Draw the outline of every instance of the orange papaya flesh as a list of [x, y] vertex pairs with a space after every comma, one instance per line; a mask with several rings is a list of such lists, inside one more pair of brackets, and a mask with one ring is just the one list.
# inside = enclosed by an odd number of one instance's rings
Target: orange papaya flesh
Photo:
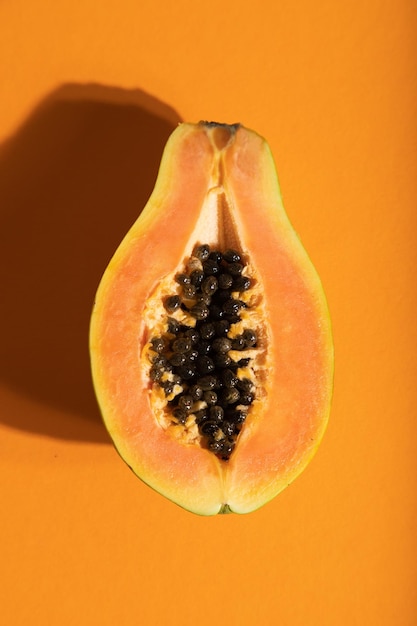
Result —
[[[164, 152], [156, 185], [147, 205], [122, 242], [105, 271], [97, 293], [91, 322], [90, 345], [93, 379], [104, 422], [122, 458], [143, 481], [185, 509], [205, 516], [226, 512], [246, 513], [257, 509], [279, 493], [302, 472], [315, 453], [325, 431], [329, 415], [333, 375], [333, 349], [330, 320], [322, 285], [284, 210], [272, 156], [264, 138], [242, 126], [202, 122], [198, 124], [181, 124], [170, 137]], [[232, 451], [216, 453], [216, 441], [222, 443], [226, 435], [213, 429], [211, 439], [203, 434], [197, 418], [207, 419], [210, 410], [203, 398], [186, 407], [185, 413], [178, 410], [178, 398], [190, 395], [190, 388], [202, 375], [201, 371], [188, 381], [171, 379], [179, 369], [157, 369], [159, 355], [171, 359], [175, 337], [173, 319], [184, 328], [200, 329], [202, 324], [211, 321], [211, 313], [201, 321], [190, 313], [196, 298], [186, 294], [180, 277], [203, 267], [195, 252], [204, 243], [213, 251], [235, 250], [241, 258], [241, 274], [249, 279], [244, 290], [232, 290], [230, 298], [244, 302], [237, 318], [232, 316], [226, 336], [232, 342], [247, 330], [254, 330], [257, 342], [247, 349], [227, 351], [234, 363], [247, 359], [233, 370], [237, 378], [252, 380], [254, 392], [251, 402], [229, 406], [223, 402], [223, 410], [229, 414], [242, 408], [245, 417], [230, 439]], [[178, 299], [171, 308], [169, 299], [174, 296]], [[223, 273], [227, 273], [228, 263], [223, 260]], [[221, 397], [225, 389], [213, 390]]]

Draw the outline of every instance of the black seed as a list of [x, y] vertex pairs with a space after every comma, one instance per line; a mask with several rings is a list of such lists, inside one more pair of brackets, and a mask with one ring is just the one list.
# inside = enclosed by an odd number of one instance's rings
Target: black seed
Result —
[[201, 293], [200, 293], [196, 295], [196, 304], [199, 303], [201, 303], [207, 306], [209, 306], [211, 303], [211, 298], [209, 295]]
[[228, 388], [235, 387], [239, 384], [239, 380], [235, 374], [231, 369], [226, 369], [222, 372], [221, 379], [222, 381], [224, 386]]
[[173, 318], [169, 317], [168, 316], [167, 324], [167, 328], [169, 333], [176, 334], [179, 332], [180, 326], [179, 322]]
[[216, 275], [220, 273], [220, 268], [217, 262], [213, 259], [208, 258], [210, 259], [208, 259], [202, 263], [203, 269], [204, 272], [206, 276], [212, 275]]
[[239, 253], [239, 252], [233, 249], [228, 249], [223, 255], [223, 257], [228, 263], [239, 262], [241, 261], [241, 257]]
[[238, 389], [245, 392], [250, 391], [253, 389], [254, 385], [251, 380], [247, 378], [242, 378], [244, 379], [238, 379], [237, 385], [236, 385]]
[[239, 402], [243, 405], [250, 405], [254, 400], [255, 396], [253, 392], [241, 392]]
[[173, 392], [174, 388], [174, 383], [171, 381], [165, 381], [161, 383], [161, 385], [163, 388], [166, 396], [170, 395]]
[[231, 295], [231, 292], [227, 289], [220, 289], [216, 292], [215, 297], [215, 302], [219, 304], [219, 305], [224, 303], [225, 302], [230, 299]]
[[197, 350], [196, 349], [192, 349], [187, 355], [188, 361], [195, 361], [199, 355]]
[[175, 295], [173, 295], [165, 298], [164, 302], [164, 306], [166, 310], [170, 313], [171, 313], [178, 309], [180, 305], [180, 300], [179, 296]]
[[223, 273], [219, 275], [218, 279], [218, 283], [219, 289], [224, 290], [228, 290], [231, 288], [234, 281], [232, 276], [227, 273]]
[[198, 351], [199, 355], [205, 355], [211, 352], [211, 345], [209, 341], [205, 340], [201, 340], [195, 345], [195, 349]]
[[218, 264], [220, 264], [223, 257], [222, 253], [219, 251], [211, 251], [208, 258], [213, 260]]
[[181, 273], [179, 275], [178, 273], [175, 277], [176, 282], [183, 286], [185, 285], [189, 285], [191, 284], [191, 280], [189, 276], [187, 274]]
[[232, 422], [235, 424], [242, 424], [245, 422], [247, 415], [245, 411], [239, 410], [228, 410], [226, 413], [227, 420]]
[[221, 441], [211, 441], [209, 444], [209, 449], [216, 454], [220, 452], [221, 452], [223, 446]]
[[156, 352], [160, 353], [164, 351], [166, 344], [165, 340], [161, 337], [157, 338], [158, 337], [155, 337], [151, 339], [151, 341], [152, 349]]
[[204, 294], [212, 296], [217, 290], [218, 288], [218, 282], [215, 276], [208, 276], [202, 283], [201, 285], [201, 289]]
[[247, 347], [253, 347], [256, 345], [257, 341], [257, 336], [256, 332], [250, 329], [248, 329], [243, 332], [242, 337], [245, 342]]
[[178, 407], [173, 410], [173, 415], [179, 422], [184, 424], [186, 422], [187, 418], [187, 412], [183, 409]]
[[234, 404], [238, 402], [240, 398], [240, 396], [239, 392], [236, 388], [232, 387], [224, 390], [222, 394], [222, 401], [227, 404]]
[[232, 340], [232, 349], [235, 350], [244, 350], [245, 348], [245, 342], [242, 337], [241, 335], [237, 336]]
[[152, 381], [156, 382], [160, 380], [164, 372], [164, 369], [159, 366], [155, 365], [154, 365], [150, 368], [150, 372], [149, 374]]
[[195, 285], [191, 284], [189, 285], [184, 285], [182, 289], [183, 296], [186, 298], [194, 298], [194, 297], [196, 294], [197, 289]]
[[240, 359], [237, 363], [238, 367], [242, 368], [246, 367], [249, 363], [250, 362], [250, 358], [243, 358], [245, 359]]
[[219, 320], [214, 323], [215, 333], [216, 335], [220, 337], [226, 335], [230, 329], [230, 322], [227, 320]]
[[225, 354], [226, 353], [232, 348], [232, 342], [229, 338], [225, 337], [217, 337], [217, 338], [213, 340], [212, 345], [213, 350], [219, 353]]
[[220, 451], [220, 455], [223, 461], [224, 460], [228, 460], [230, 457], [233, 450], [235, 446], [234, 442], [230, 441], [225, 441], [227, 442], [222, 442], [222, 446]]
[[152, 360], [154, 366], [164, 369], [166, 369], [168, 365], [168, 362], [166, 356], [159, 354], [157, 354]]
[[230, 298], [232, 299], [230, 299], [224, 302], [223, 306], [223, 310], [225, 314], [230, 315], [234, 315], [238, 314], [241, 309], [245, 306], [243, 302], [239, 300]]
[[231, 367], [233, 366], [233, 362], [231, 358], [228, 354], [224, 354], [218, 353], [213, 355], [213, 360], [214, 362], [216, 367], [221, 368]]
[[215, 366], [212, 359], [207, 356], [199, 356], [196, 361], [198, 372], [203, 375], [211, 373], [215, 368]]
[[203, 422], [200, 427], [200, 432], [208, 437], [213, 437], [217, 433], [219, 429], [219, 424], [215, 421], [209, 420]]
[[236, 433], [236, 427], [234, 423], [228, 421], [224, 421], [221, 426], [221, 428], [226, 437], [230, 437]]
[[193, 345], [197, 343], [199, 341], [200, 337], [200, 336], [197, 330], [192, 328], [190, 328], [184, 332], [184, 337], [186, 337], [190, 339]]
[[198, 303], [197, 303], [190, 309], [190, 313], [195, 319], [199, 320], [203, 320], [207, 318], [209, 314], [209, 311], [208, 306], [200, 302]]
[[228, 273], [235, 277], [241, 275], [241, 274], [243, 270], [243, 265], [240, 263], [230, 263], [228, 266]]
[[193, 256], [200, 260], [201, 261], [208, 259], [210, 252], [210, 248], [207, 244], [203, 244], [195, 247], [193, 251]]
[[206, 391], [214, 389], [218, 387], [219, 383], [218, 379], [214, 376], [210, 375], [206, 376], [205, 376], [198, 379], [197, 384], [204, 390], [202, 391]]
[[189, 413], [193, 405], [193, 399], [191, 395], [183, 395], [179, 398], [178, 402], [178, 406], [182, 409], [188, 413]]
[[214, 323], [210, 322], [202, 323], [199, 327], [200, 334], [202, 338], [203, 339], [208, 340], [206, 339], [211, 339], [215, 334], [215, 327]]
[[192, 344], [192, 340], [188, 337], [181, 337], [172, 342], [172, 348], [174, 352], [185, 353], [191, 350]]
[[190, 276], [190, 280], [193, 285], [198, 289], [201, 285], [204, 278], [204, 273], [201, 269], [196, 269], [191, 272]]
[[214, 391], [210, 390], [209, 391], [205, 391], [203, 397], [204, 401], [210, 406], [215, 405], [217, 402], [217, 395]]
[[192, 365], [183, 365], [179, 367], [178, 367], [176, 371], [179, 376], [183, 379], [186, 380], [190, 380], [196, 373], [196, 367]]
[[223, 420], [224, 414], [224, 409], [219, 405], [214, 405], [209, 408], [209, 416], [211, 420], [215, 421], [220, 422]]
[[170, 362], [172, 366], [177, 367], [183, 365], [186, 361], [186, 357], [184, 353], [180, 352], [174, 352], [172, 356], [170, 357], [169, 362]]
[[246, 291], [251, 287], [251, 279], [245, 276], [238, 276], [233, 280], [233, 284], [232, 291], [237, 291], [241, 292]]
[[197, 425], [199, 425], [203, 423], [204, 421], [208, 419], [208, 414], [206, 409], [202, 409], [202, 410], [197, 411], [194, 413], [195, 417], [195, 421]]
[[203, 396], [203, 389], [198, 385], [192, 385], [189, 389], [188, 391], [191, 396], [195, 402], [202, 400]]
[[219, 320], [224, 316], [224, 313], [221, 306], [214, 304], [210, 306], [210, 316], [214, 321]]

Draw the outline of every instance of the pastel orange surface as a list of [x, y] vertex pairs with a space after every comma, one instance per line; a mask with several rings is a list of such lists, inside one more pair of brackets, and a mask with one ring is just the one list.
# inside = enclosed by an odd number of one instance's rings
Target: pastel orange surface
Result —
[[[0, 5], [0, 252], [1, 258], [0, 419], [1, 567], [2, 623], [17, 625], [200, 625], [377, 626], [414, 626], [417, 612], [416, 529], [416, 266], [417, 6], [412, 0], [236, 2], [152, 2], [5, 0]], [[100, 420], [91, 385], [88, 356], [88, 326], [94, 295], [104, 268], [151, 193], [165, 140], [180, 120], [195, 122], [201, 119], [242, 123], [267, 138], [275, 158], [286, 210], [321, 277], [329, 303], [335, 339], [335, 392], [330, 422], [317, 455], [300, 478], [268, 505], [251, 515], [202, 518], [188, 514], [140, 483], [119, 459]]]

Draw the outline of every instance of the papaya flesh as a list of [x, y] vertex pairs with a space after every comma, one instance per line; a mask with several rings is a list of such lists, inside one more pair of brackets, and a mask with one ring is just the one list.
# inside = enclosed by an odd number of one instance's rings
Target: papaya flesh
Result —
[[329, 416], [333, 376], [333, 348], [330, 319], [321, 283], [283, 208], [274, 162], [268, 145], [262, 137], [239, 124], [200, 123], [179, 125], [167, 142], [155, 187], [147, 204], [110, 261], [98, 288], [91, 321], [90, 346], [93, 380], [104, 422], [121, 457], [146, 484], [187, 510], [204, 516], [227, 512], [246, 513], [261, 507], [291, 483], [311, 460], [323, 436]]

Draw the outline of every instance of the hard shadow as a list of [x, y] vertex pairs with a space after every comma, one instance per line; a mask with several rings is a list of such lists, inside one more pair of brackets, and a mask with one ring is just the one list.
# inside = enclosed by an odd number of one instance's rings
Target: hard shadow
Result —
[[75, 416], [73, 426], [66, 419], [61, 423], [45, 418], [44, 423], [35, 423], [29, 414], [12, 420], [0, 409], [1, 419], [11, 426], [52, 436], [80, 440], [109, 441], [99, 414], [92, 386], [88, 350], [89, 321], [95, 293], [102, 274], [115, 249], [144, 206], [153, 188], [163, 148], [168, 137], [180, 119], [175, 111], [139, 90], [128, 91], [105, 86], [68, 84], [51, 93], [33, 112], [20, 129], [0, 147], [0, 262], [1, 308], [0, 377], [5, 384], [20, 394]]

